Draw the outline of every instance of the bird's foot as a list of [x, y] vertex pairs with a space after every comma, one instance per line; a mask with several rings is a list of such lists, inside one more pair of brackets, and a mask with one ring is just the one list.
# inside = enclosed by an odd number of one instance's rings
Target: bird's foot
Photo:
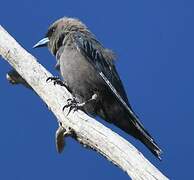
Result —
[[93, 95], [92, 96], [92, 97], [86, 101], [81, 103], [78, 102], [74, 96], [72, 99], [70, 97], [67, 101], [67, 106], [66, 104], [63, 108], [63, 112], [64, 110], [64, 109], [69, 107], [69, 110], [67, 114], [68, 116], [69, 114], [73, 109], [73, 113], [74, 112], [78, 110], [83, 110], [83, 107], [88, 103], [94, 101], [96, 101], [97, 97], [97, 95], [95, 94]]
[[46, 81], [46, 82], [51, 81], [55, 82], [54, 83], [54, 85], [59, 84], [57, 85], [65, 86], [67, 89], [67, 84], [64, 82], [58, 77], [54, 77], [56, 76], [52, 77], [48, 77]]
[[67, 114], [67, 117], [72, 110], [73, 110], [73, 112], [77, 111], [77, 110], [82, 108], [84, 106], [82, 104], [84, 103], [79, 103], [74, 96], [73, 98], [71, 98], [67, 99], [67, 103], [63, 108], [63, 112], [65, 108], [69, 108], [69, 110]]

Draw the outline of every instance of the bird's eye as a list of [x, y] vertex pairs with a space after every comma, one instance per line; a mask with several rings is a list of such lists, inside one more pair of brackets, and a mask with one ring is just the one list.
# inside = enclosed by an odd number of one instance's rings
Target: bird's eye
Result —
[[54, 27], [50, 29], [49, 34], [51, 34], [51, 35], [55, 32], [56, 28]]
[[51, 37], [54, 32], [55, 32], [56, 28], [54, 27], [50, 29], [49, 29], [46, 35], [46, 37]]

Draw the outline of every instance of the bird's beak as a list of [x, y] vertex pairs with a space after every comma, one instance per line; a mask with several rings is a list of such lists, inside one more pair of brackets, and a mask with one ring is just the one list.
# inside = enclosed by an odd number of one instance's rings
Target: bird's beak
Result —
[[43, 47], [47, 46], [47, 45], [49, 41], [48, 37], [42, 39], [32, 47], [35, 48]]

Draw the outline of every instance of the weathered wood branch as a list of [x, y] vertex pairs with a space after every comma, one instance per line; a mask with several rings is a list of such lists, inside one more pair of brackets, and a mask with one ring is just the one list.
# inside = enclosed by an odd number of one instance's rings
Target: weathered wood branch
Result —
[[[46, 82], [47, 78], [53, 76], [42, 65], [38, 63], [36, 59], [18, 44], [0, 25], [0, 54], [20, 75], [33, 89], [48, 106], [49, 108], [54, 114], [64, 129], [64, 132], [74, 138], [82, 144], [98, 152], [105, 157], [114, 164], [121, 168], [124, 171], [133, 179], [143, 179], [154, 180], [158, 179], [162, 180], [167, 178], [155, 167], [134, 147], [128, 142], [124, 139], [84, 113], [82, 111], [72, 112], [67, 116], [66, 116], [68, 109], [63, 112], [62, 109], [67, 99], [71, 97], [71, 94], [63, 87], [57, 85], [55, 86], [51, 83]], [[62, 132], [58, 130], [57, 133]], [[61, 137], [59, 135], [59, 140]]]

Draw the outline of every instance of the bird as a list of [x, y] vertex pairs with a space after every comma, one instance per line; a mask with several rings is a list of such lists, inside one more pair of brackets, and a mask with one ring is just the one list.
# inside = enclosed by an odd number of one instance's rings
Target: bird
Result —
[[54, 77], [49, 79], [53, 79], [58, 83], [63, 84], [68, 88], [74, 97], [73, 99], [69, 99], [67, 104], [63, 107], [65, 108], [69, 107], [72, 111], [73, 108], [79, 108], [83, 110], [88, 114], [98, 116], [106, 121], [115, 125], [128, 134], [139, 140], [159, 159], [161, 159], [162, 150], [157, 144], [149, 132], [144, 127], [130, 105], [122, 82], [115, 66], [115, 53], [111, 50], [103, 46], [101, 42], [98, 41], [96, 37], [83, 22], [76, 18], [66, 17], [62, 17], [51, 24], [44, 38], [33, 46], [35, 48], [44, 47], [48, 47], [52, 55], [56, 56], [56, 68], [60, 73], [62, 79], [61, 83], [59, 79]]

